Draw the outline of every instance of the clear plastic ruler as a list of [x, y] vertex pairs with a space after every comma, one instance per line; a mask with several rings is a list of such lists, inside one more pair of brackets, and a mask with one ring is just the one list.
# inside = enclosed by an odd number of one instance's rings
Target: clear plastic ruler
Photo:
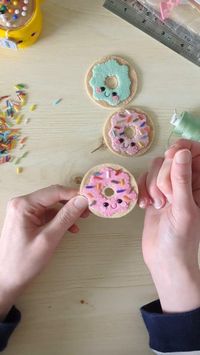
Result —
[[152, 37], [184, 57], [198, 66], [200, 66], [200, 37], [194, 33], [192, 33], [186, 28], [169, 19], [162, 21], [159, 14], [155, 10], [145, 6], [140, 1], [134, 0], [105, 0], [104, 7]]

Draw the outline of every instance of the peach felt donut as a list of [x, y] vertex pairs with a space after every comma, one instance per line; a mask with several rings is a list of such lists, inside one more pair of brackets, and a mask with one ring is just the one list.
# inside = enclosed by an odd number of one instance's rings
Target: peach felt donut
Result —
[[82, 181], [80, 188], [80, 194], [84, 196], [88, 199], [89, 203], [89, 208], [92, 212], [98, 216], [108, 218], [116, 218], [121, 217], [129, 213], [134, 207], [137, 201], [138, 193], [138, 189], [137, 184], [133, 176], [124, 168], [118, 165], [112, 164], [104, 164], [96, 166], [87, 172]]
[[144, 112], [136, 108], [132, 108], [128, 109], [123, 109], [112, 114], [107, 120], [104, 127], [103, 132], [104, 141], [108, 147], [112, 152], [121, 156], [125, 156], [129, 157], [141, 155], [145, 153], [150, 147], [154, 137], [153, 123], [150, 117]]

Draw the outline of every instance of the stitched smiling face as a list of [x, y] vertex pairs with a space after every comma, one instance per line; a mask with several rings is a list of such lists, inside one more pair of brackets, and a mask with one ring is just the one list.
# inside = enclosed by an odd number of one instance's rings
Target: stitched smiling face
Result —
[[[93, 95], [94, 99], [103, 101], [107, 102], [110, 106], [116, 106], [127, 99], [131, 93], [130, 88], [131, 90], [131, 81], [129, 77], [129, 70], [128, 66], [123, 64], [119, 64], [116, 60], [112, 59], [105, 62], [106, 63], [97, 64], [93, 67], [92, 72], [92, 77], [89, 83], [93, 90]], [[108, 85], [114, 78], [114, 85]]]

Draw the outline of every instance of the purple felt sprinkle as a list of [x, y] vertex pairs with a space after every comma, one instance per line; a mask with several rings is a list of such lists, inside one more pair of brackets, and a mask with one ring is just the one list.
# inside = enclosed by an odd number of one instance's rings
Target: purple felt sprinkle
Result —
[[146, 122], [144, 122], [139, 126], [141, 127], [145, 126]]
[[93, 188], [95, 187], [91, 185], [87, 185], [86, 188], [89, 189]]
[[122, 190], [117, 190], [117, 193], [121, 193], [126, 191], [126, 189], [120, 189]]
[[119, 181], [115, 180], [111, 180], [112, 183], [119, 184]]

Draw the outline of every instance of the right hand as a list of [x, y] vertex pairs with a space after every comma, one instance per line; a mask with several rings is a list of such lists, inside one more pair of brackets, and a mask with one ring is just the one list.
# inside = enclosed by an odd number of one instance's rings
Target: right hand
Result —
[[143, 253], [144, 259], [150, 271], [159, 295], [163, 310], [169, 312], [181, 312], [190, 310], [200, 306], [200, 274], [198, 262], [198, 251], [200, 240], [200, 143], [190, 141], [181, 139], [167, 151], [164, 158], [159, 158], [155, 159], [148, 173], [142, 176], [139, 181], [139, 204], [146, 208], [145, 220], [143, 234]]
[[[63, 186], [55, 185], [39, 190], [28, 195], [15, 198], [8, 203], [7, 211], [1, 236], [0, 241], [0, 321], [4, 319], [6, 315], [18, 296], [23, 292], [25, 286], [31, 282], [45, 267], [67, 230], [76, 233], [79, 228], [74, 224], [80, 216], [86, 217], [90, 213], [87, 209], [88, 203], [86, 198], [77, 195], [77, 190], [67, 189]], [[57, 209], [52, 208], [60, 202], [65, 205]]]

